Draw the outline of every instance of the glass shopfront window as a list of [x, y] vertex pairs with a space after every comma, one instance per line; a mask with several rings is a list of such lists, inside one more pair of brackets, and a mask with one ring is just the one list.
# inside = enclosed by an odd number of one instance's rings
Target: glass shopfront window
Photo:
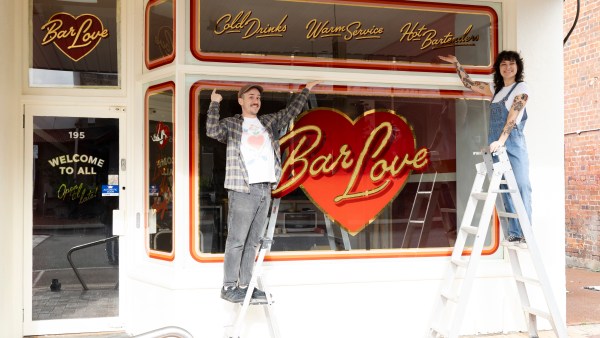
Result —
[[190, 52], [196, 60], [207, 61], [304, 66], [421, 71], [454, 72], [454, 68], [439, 61], [437, 54], [452, 54], [460, 56], [461, 64], [472, 74], [491, 74], [493, 58], [498, 50], [498, 7], [495, 3], [488, 6], [460, 4], [406, 1], [391, 2], [383, 0], [363, 1], [341, 0], [332, 2], [257, 0], [251, 2], [203, 0], [190, 0], [191, 21]]
[[[120, 208], [119, 194], [125, 183], [120, 178], [120, 154], [119, 119], [115, 118], [60, 116], [33, 116], [33, 123], [32, 202], [32, 251], [31, 317], [33, 321], [76, 319], [98, 317], [113, 317], [119, 315], [119, 236], [115, 235], [117, 223], [112, 213]], [[82, 115], [89, 115], [89, 107], [80, 107]]]
[[[423, 90], [376, 87], [333, 86], [320, 85], [311, 93], [304, 112], [280, 141], [283, 157], [283, 178], [274, 196], [281, 196], [273, 249], [274, 259], [290, 257], [286, 252], [303, 251], [307, 258], [340, 256], [353, 257], [363, 256], [384, 257], [410, 255], [447, 254], [453, 245], [472, 183], [475, 161], [472, 154], [486, 145], [487, 105], [480, 97], [460, 91]], [[227, 232], [227, 192], [223, 187], [225, 172], [225, 145], [206, 136], [206, 114], [214, 87], [223, 97], [220, 107], [221, 119], [241, 112], [237, 99], [237, 89], [246, 82], [197, 81], [191, 88], [190, 103], [190, 163], [192, 250], [198, 260], [215, 260], [223, 253]], [[285, 107], [293, 93], [300, 91], [297, 84], [266, 84], [262, 99], [261, 113], [275, 112]], [[497, 238], [489, 236], [488, 249]]]
[[119, 38], [117, 19], [119, 0], [82, 1], [32, 0], [31, 13], [31, 35], [29, 70], [29, 86], [34, 87], [107, 87], [114, 88], [120, 86], [119, 71], [120, 67], [118, 42]]
[[145, 64], [148, 69], [152, 69], [162, 65], [167, 64], [173, 61], [175, 57], [175, 0], [150, 0], [146, 6], [145, 25]]
[[147, 214], [146, 218], [147, 244], [151, 257], [169, 260], [173, 260], [173, 249], [174, 217], [173, 209], [174, 203], [174, 152], [175, 146], [174, 139], [175, 133], [174, 116], [175, 112], [174, 105], [175, 86], [173, 82], [168, 82], [149, 87], [146, 93], [146, 107], [145, 111], [146, 117], [145, 135], [146, 159], [146, 192], [145, 197]]

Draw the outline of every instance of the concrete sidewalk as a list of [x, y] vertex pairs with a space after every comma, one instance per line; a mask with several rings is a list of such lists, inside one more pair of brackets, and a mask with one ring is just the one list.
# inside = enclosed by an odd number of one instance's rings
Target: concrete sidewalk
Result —
[[[597, 285], [600, 289], [600, 273], [582, 269], [566, 268], [566, 275], [567, 301], [567, 316], [568, 334], [569, 338], [600, 338], [600, 291], [596, 291], [584, 288]], [[69, 338], [82, 338], [86, 337], [101, 338], [125, 338], [131, 336], [121, 332], [108, 333], [67, 335], [39, 336], [34, 337]], [[519, 332], [515, 333], [496, 334], [488, 335], [464, 336], [461, 338], [525, 338], [529, 336], [526, 332]], [[553, 331], [541, 331], [539, 338], [546, 338], [555, 337]], [[108, 298], [115, 297], [114, 291], [112, 294], [107, 293], [103, 294]], [[93, 307], [96, 309], [108, 309], [111, 307]]]
[[[600, 272], [596, 272], [582, 269], [572, 268], [566, 268], [566, 275], [567, 301], [567, 329], [569, 338], [600, 338], [600, 291], [586, 289], [585, 287], [596, 286], [600, 290]], [[470, 336], [462, 337], [464, 338], [525, 338], [530, 336], [525, 332], [513, 333]], [[545, 338], [556, 337], [552, 331], [541, 331], [539, 338]]]

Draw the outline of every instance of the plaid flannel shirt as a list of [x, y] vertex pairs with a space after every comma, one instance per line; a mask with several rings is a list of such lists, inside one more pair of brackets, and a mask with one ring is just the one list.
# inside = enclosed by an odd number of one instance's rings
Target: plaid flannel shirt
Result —
[[[207, 136], [226, 144], [226, 174], [224, 183], [224, 187], [227, 189], [240, 192], [249, 193], [249, 182], [247, 170], [243, 161], [240, 147], [241, 143], [243, 118], [240, 114], [219, 120], [219, 113], [220, 103], [213, 101], [209, 107], [206, 125], [207, 131]], [[300, 114], [308, 98], [309, 89], [305, 88], [295, 96], [287, 107], [275, 113], [259, 115], [258, 119], [266, 129], [270, 137], [273, 148], [275, 152], [275, 173], [277, 181], [272, 187], [275, 189], [280, 179], [282, 168], [281, 158], [279, 144], [279, 133], [284, 128]]]

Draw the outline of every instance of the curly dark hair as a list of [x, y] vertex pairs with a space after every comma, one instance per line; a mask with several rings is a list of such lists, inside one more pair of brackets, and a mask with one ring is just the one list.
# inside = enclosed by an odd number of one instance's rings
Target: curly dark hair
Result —
[[501, 51], [497, 56], [493, 66], [494, 72], [493, 80], [496, 94], [504, 87], [504, 81], [500, 73], [500, 64], [504, 61], [515, 61], [517, 65], [517, 72], [515, 78], [516, 82], [524, 82], [524, 63], [522, 58], [518, 52], [512, 51]]

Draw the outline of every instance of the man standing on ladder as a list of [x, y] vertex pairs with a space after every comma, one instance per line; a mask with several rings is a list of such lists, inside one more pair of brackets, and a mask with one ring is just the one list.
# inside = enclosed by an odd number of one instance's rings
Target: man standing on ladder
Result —
[[[221, 298], [234, 303], [243, 302], [252, 274], [260, 237], [264, 233], [271, 200], [271, 191], [276, 188], [281, 176], [281, 159], [278, 141], [280, 132], [301, 113], [308, 98], [309, 91], [321, 81], [307, 82], [304, 89], [294, 97], [287, 107], [275, 113], [258, 116], [261, 105], [262, 86], [250, 83], [241, 87], [237, 96], [243, 113], [219, 120], [219, 110], [222, 96], [213, 90], [207, 118], [207, 136], [226, 144], [226, 173], [224, 186], [228, 191], [228, 235], [226, 243], [224, 259], [224, 277]], [[252, 294], [252, 300], [262, 301], [267, 299], [265, 292], [255, 288]]]
[[[486, 83], [472, 80], [458, 61], [456, 57], [452, 55], [438, 57], [442, 60], [454, 64], [458, 74], [464, 86], [475, 92], [491, 97], [490, 112], [490, 121], [488, 133], [488, 142], [491, 154], [501, 147], [505, 146], [520, 192], [530, 223], [532, 214], [531, 205], [531, 187], [529, 177], [529, 161], [525, 137], [523, 132], [527, 118], [525, 106], [528, 100], [529, 91], [527, 85], [523, 80], [524, 63], [522, 59], [518, 53], [513, 51], [502, 51], [497, 57], [493, 67], [494, 71], [493, 83]], [[506, 245], [515, 245], [525, 248], [527, 245], [518, 219], [514, 218], [509, 220], [508, 236], [502, 244]], [[503, 195], [506, 212], [516, 213], [509, 193]]]

